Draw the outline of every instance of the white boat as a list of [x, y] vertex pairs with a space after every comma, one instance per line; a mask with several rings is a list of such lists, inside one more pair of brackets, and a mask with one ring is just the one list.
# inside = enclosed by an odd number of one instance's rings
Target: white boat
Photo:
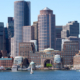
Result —
[[30, 74], [33, 74], [32, 65], [31, 68]]

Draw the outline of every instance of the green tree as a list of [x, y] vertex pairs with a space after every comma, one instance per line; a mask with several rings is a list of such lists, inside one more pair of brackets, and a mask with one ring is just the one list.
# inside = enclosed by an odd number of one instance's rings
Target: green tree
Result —
[[47, 62], [46, 67], [52, 67], [52, 64], [48, 63]]

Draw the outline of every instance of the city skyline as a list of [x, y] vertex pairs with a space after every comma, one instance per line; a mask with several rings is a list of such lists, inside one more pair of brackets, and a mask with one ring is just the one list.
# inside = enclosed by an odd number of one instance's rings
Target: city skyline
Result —
[[[70, 21], [75, 21], [76, 19], [79, 23], [80, 21], [79, 17], [78, 17], [80, 12], [78, 10], [79, 6], [80, 8], [79, 2], [80, 4], [80, 1], [78, 0], [77, 1], [73, 0], [73, 2], [68, 0], [66, 1], [63, 0], [59, 1], [58, 0], [54, 1], [51, 0], [50, 3], [48, 0], [46, 3], [46, 0], [43, 1], [39, 0], [41, 1], [34, 0], [36, 1], [30, 0], [29, 0], [31, 3], [31, 24], [32, 26], [33, 22], [38, 20], [38, 17], [37, 16], [39, 15], [39, 11], [45, 8], [45, 7], [49, 7], [52, 11], [53, 9], [53, 11], [56, 16], [56, 25], [64, 25]], [[7, 17], [14, 17], [14, 1], [19, 1], [17, 0], [10, 0], [12, 1], [8, 0], [6, 2], [5, 0], [5, 4], [3, 1], [1, 1], [0, 6], [1, 6], [3, 6], [1, 7], [0, 8], [1, 12], [0, 15], [1, 13], [0, 18], [1, 16], [0, 21], [0, 22], [4, 22], [4, 26], [6, 27], [7, 21]], [[6, 9], [5, 7], [6, 5]], [[3, 9], [1, 8], [3, 7]], [[41, 3], [43, 4], [40, 4]], [[8, 4], [10, 5], [7, 5]]]
[[[30, 1], [21, 0], [17, 0], [12, 3], [13, 5], [14, 3], [14, 9], [11, 8], [11, 10], [9, 9], [11, 7], [11, 4], [7, 6], [6, 9], [7, 7], [7, 10], [5, 15], [9, 14], [7, 21], [7, 27], [4, 27], [4, 21], [2, 22], [1, 20], [0, 25], [0, 67], [4, 66], [2, 67], [4, 68], [0, 70], [10, 70], [15, 71], [13, 70], [20, 71], [31, 69], [38, 70], [74, 70], [72, 69], [73, 67], [75, 71], [75, 67], [78, 66], [80, 62], [76, 65], [77, 62], [75, 61], [77, 60], [76, 56], [77, 54], [79, 59], [80, 55], [80, 38], [78, 37], [79, 35], [80, 30], [79, 25], [79, 19], [78, 21], [79, 15], [77, 15], [79, 12], [77, 7], [79, 7], [78, 4], [76, 6], [76, 2], [73, 0], [73, 4], [72, 2], [68, 0], [64, 2], [63, 0], [59, 3], [59, 1], [57, 0], [58, 2], [54, 1], [53, 2], [47, 1], [45, 3], [45, 0], [41, 2], [42, 1], [34, 1], [30, 0]], [[10, 16], [10, 14], [13, 12], [14, 15], [15, 16]], [[57, 20], [59, 21], [58, 24], [56, 24]], [[2, 7], [4, 12], [5, 14], [5, 11], [3, 7]], [[6, 16], [2, 16], [4, 20], [4, 18]], [[57, 16], [58, 14], [59, 14], [58, 19]], [[39, 13], [37, 13], [38, 11], [39, 9]], [[55, 13], [56, 11], [59, 13]], [[80, 70], [80, 66], [79, 66], [79, 70]], [[5, 4], [4, 2], [5, 7], [6, 6]], [[53, 5], [54, 7], [51, 6]], [[14, 13], [13, 11], [12, 10], [14, 10]], [[75, 55], [75, 60], [74, 58]], [[39, 2], [39, 6], [38, 4]], [[64, 4], [65, 3], [67, 4]], [[8, 7], [9, 6], [9, 8]]]

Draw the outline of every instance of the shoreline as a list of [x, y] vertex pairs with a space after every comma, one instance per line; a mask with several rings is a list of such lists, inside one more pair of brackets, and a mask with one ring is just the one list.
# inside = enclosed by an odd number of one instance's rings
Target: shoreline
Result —
[[[50, 71], [61, 70], [72, 70], [70, 69], [33, 69], [33, 71]], [[13, 71], [11, 70], [0, 70], [0, 72], [5, 71]], [[16, 70], [19, 71], [31, 71], [29, 70]], [[15, 72], [15, 71], [14, 70], [14, 72]]]

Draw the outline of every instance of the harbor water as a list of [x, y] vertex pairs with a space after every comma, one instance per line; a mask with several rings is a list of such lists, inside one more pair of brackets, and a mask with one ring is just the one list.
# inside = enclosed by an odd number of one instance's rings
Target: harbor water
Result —
[[17, 72], [5, 71], [1, 71], [0, 74], [0, 80], [80, 80], [80, 72], [79, 71], [69, 70], [65, 71], [67, 70], [56, 70], [52, 71], [34, 71], [34, 74], [30, 74], [30, 72], [28, 71], [24, 71], [20, 72], [22, 71]]

